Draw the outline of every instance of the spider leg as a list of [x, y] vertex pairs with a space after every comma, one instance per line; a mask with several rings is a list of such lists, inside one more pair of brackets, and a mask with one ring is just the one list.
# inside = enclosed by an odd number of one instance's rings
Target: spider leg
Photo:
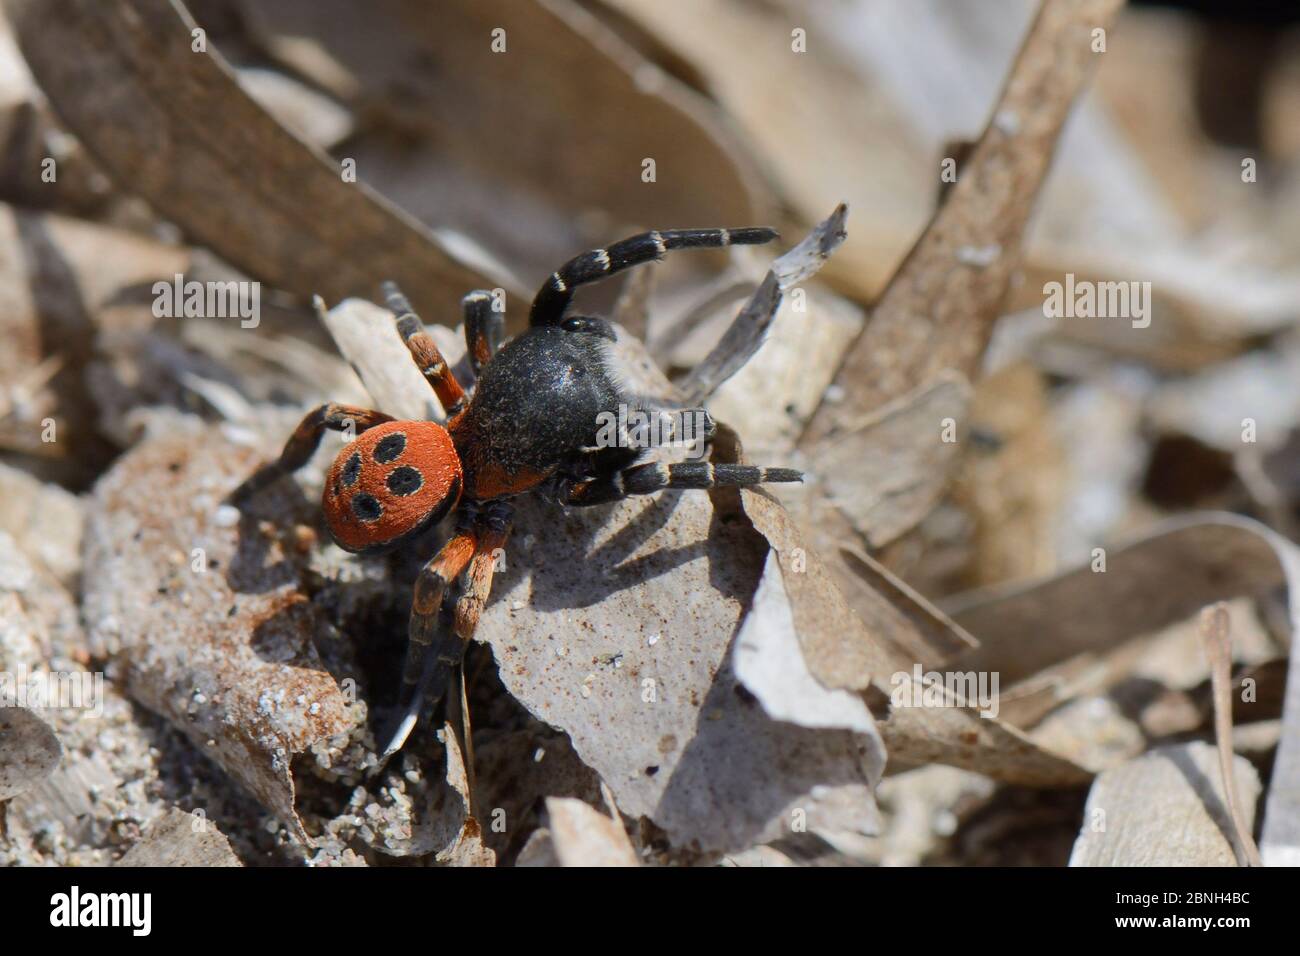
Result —
[[[408, 634], [408, 642], [398, 706], [398, 722], [384, 751], [385, 758], [400, 749], [418, 719], [423, 699], [441, 659], [451, 651], [446, 637], [450, 629], [444, 626], [444, 597], [448, 588], [470, 563], [478, 544], [478, 535], [474, 529], [461, 527], [421, 570], [415, 584]], [[460, 660], [457, 655], [452, 665]]]
[[475, 556], [470, 566], [466, 588], [456, 602], [454, 616], [454, 629], [464, 648], [475, 633], [483, 609], [491, 592], [493, 578], [500, 552], [508, 538], [511, 513], [507, 506], [490, 513], [485, 519]]
[[646, 396], [633, 397], [635, 410], [645, 416], [645, 420], [634, 423], [630, 414], [625, 436], [631, 447], [642, 448], [665, 445], [680, 442], [698, 445], [702, 455], [713, 440], [717, 430], [716, 423], [709, 412], [701, 407], [684, 408], [669, 404], [660, 399]]
[[304, 417], [287, 442], [279, 458], [262, 466], [231, 493], [228, 500], [235, 502], [242, 501], [304, 465], [316, 450], [325, 429], [343, 431], [351, 427], [358, 433], [393, 419], [385, 413], [356, 406], [328, 403], [318, 407]]
[[505, 314], [492, 308], [492, 294], [485, 290], [476, 290], [466, 295], [462, 300], [465, 333], [468, 353], [475, 376], [479, 375], [482, 367], [490, 361], [500, 344], [504, 329]]
[[533, 300], [530, 315], [530, 326], [559, 324], [577, 286], [601, 280], [636, 265], [661, 259], [669, 250], [683, 248], [717, 248], [732, 245], [767, 243], [778, 236], [774, 230], [762, 226], [733, 229], [702, 229], [647, 232], [618, 242], [606, 248], [593, 250], [571, 259], [547, 279]]
[[[473, 530], [457, 533], [461, 542], [446, 562], [440, 562], [447, 547], [426, 566], [426, 571], [442, 565], [428, 575], [433, 587], [425, 591], [421, 600], [420, 581], [412, 611], [410, 637], [397, 723], [386, 744], [383, 756], [387, 757], [401, 748], [424, 710], [431, 709], [445, 696], [475, 629], [490, 592], [498, 554], [509, 534], [510, 508], [502, 503], [494, 503], [484, 514], [476, 516]], [[468, 567], [466, 587], [453, 603], [444, 600], [448, 585]]]
[[576, 506], [594, 505], [622, 499], [630, 496], [650, 494], [665, 489], [706, 489], [720, 487], [743, 487], [772, 482], [797, 482], [802, 480], [802, 472], [786, 468], [762, 468], [758, 466], [696, 462], [668, 464], [655, 462], [638, 465], [568, 487], [564, 503]]
[[421, 321], [413, 311], [409, 301], [392, 281], [383, 283], [382, 288], [387, 306], [394, 314], [398, 331], [421, 372], [429, 382], [449, 419], [463, 410], [467, 400], [466, 393], [435, 343], [425, 330]]

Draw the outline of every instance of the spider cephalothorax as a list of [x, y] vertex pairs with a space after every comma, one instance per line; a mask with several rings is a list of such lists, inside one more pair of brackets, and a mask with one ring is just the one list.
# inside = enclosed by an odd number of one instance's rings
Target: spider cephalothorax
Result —
[[[317, 408], [300, 423], [279, 458], [252, 475], [232, 496], [238, 501], [307, 462], [325, 429], [355, 429], [358, 437], [339, 452], [326, 478], [322, 503], [330, 533], [343, 548], [355, 552], [380, 551], [405, 542], [455, 509], [459, 517], [455, 533], [421, 571], [413, 595], [399, 724], [385, 752], [391, 753], [404, 743], [426, 697], [435, 704], [445, 692], [489, 594], [496, 553], [508, 537], [512, 498], [529, 491], [542, 490], [570, 506], [592, 505], [669, 488], [705, 488], [801, 480], [797, 470], [693, 461], [673, 464], [645, 461], [645, 445], [633, 440], [610, 441], [603, 429], [610, 420], [625, 421], [629, 409], [663, 416], [673, 411], [644, 397], [626, 394], [611, 364], [612, 328], [600, 318], [565, 315], [575, 288], [640, 263], [660, 259], [669, 249], [765, 243], [776, 237], [771, 229], [651, 231], [574, 258], [548, 279], [532, 302], [529, 329], [497, 350], [504, 319], [487, 292], [472, 292], [463, 301], [468, 352], [477, 380], [472, 395], [467, 394], [404, 297], [391, 283], [384, 290], [400, 335], [447, 413], [446, 427], [430, 421], [396, 421], [381, 412], [331, 403]], [[702, 409], [688, 410], [704, 423], [705, 441], [712, 433], [712, 422]], [[459, 593], [447, 594], [464, 575]]]

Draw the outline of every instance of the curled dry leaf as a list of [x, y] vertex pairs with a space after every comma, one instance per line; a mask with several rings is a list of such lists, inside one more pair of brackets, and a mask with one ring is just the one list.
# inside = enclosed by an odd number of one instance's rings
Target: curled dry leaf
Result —
[[1247, 865], [1262, 866], [1259, 851], [1252, 836], [1250, 824], [1244, 817], [1235, 772], [1232, 733], [1232, 710], [1233, 688], [1231, 682], [1232, 647], [1228, 611], [1225, 603], [1219, 602], [1202, 611], [1200, 625], [1207, 655], [1211, 667], [1214, 721], [1222, 787], [1233, 828], [1236, 847]]
[[[1102, 651], [1192, 615], [1208, 603], [1244, 595], [1260, 595], [1281, 584], [1300, 581], [1300, 550], [1261, 524], [1229, 513], [1189, 514], [1161, 524], [1130, 541], [1103, 549], [1089, 563], [1042, 580], [973, 592], [947, 602], [946, 610], [980, 642], [980, 646], [956, 662], [966, 668], [997, 671], [1008, 686], [1080, 653]], [[1171, 573], [1178, 573], [1179, 587], [1167, 586]], [[1293, 608], [1299, 598], [1292, 592], [1290, 598]]]
[[775, 552], [769, 550], [763, 574], [753, 598], [753, 603], [737, 637], [734, 655], [737, 677], [773, 718], [812, 728], [822, 727], [847, 729], [869, 734], [874, 731], [874, 722], [863, 698], [847, 689], [827, 689], [809, 672], [799, 640], [789, 596], [784, 587], [779, 562]]
[[[806, 542], [786, 512], [763, 494], [746, 491], [741, 494], [747, 516], [780, 558], [780, 567], [807, 667], [822, 688], [865, 692], [872, 688], [885, 698], [913, 684], [915, 668], [921, 667], [922, 685], [911, 689], [918, 694], [935, 683], [926, 676], [930, 668], [953, 657], [955, 652], [974, 643], [967, 635], [903, 583], [863, 555], [850, 558], [862, 567], [853, 592], [842, 595], [821, 558]], [[942, 698], [941, 706], [893, 706], [877, 725], [890, 758], [905, 765], [939, 762], [978, 771], [996, 779], [1035, 786], [1068, 786], [1088, 780], [1089, 771], [1032, 743], [1023, 733], [993, 717], [982, 716], [976, 703], [961, 700], [940, 684], [930, 692]]]
[[496, 861], [496, 853], [484, 846], [480, 824], [471, 812], [470, 778], [460, 743], [454, 728], [450, 723], [445, 723], [439, 736], [445, 747], [446, 769], [445, 773], [447, 789], [451, 791], [450, 799], [444, 801], [441, 812], [432, 823], [432, 835], [437, 851], [434, 858], [439, 862], [459, 866], [494, 866]]
[[774, 261], [753, 296], [732, 322], [715, 348], [676, 385], [688, 405], [700, 404], [750, 360], [763, 344], [785, 294], [800, 283], [812, 278], [846, 238], [845, 223], [848, 210], [844, 204], [839, 204], [829, 217], [820, 223], [795, 247]]
[[359, 182], [345, 182], [336, 164], [275, 122], [243, 89], [217, 51], [195, 52], [191, 32], [196, 26], [182, 6], [163, 0], [52, 0], [8, 0], [6, 7], [25, 58], [57, 112], [123, 188], [139, 194], [188, 233], [248, 273], [306, 297], [317, 293], [336, 298], [370, 291], [377, 277], [394, 278], [418, 298], [449, 297], [482, 284], [502, 285], [463, 265], [436, 237]]
[[[228, 427], [206, 426], [177, 415], [160, 420], [151, 433], [115, 464], [96, 486], [86, 528], [86, 567], [84, 606], [93, 651], [110, 660], [110, 675], [120, 679], [132, 697], [168, 720], [308, 843], [295, 809], [291, 760], [320, 741], [345, 737], [361, 725], [365, 708], [352, 703], [323, 665], [313, 641], [328, 638], [328, 626], [304, 590], [305, 557], [292, 522], [309, 520], [308, 506], [295, 486], [267, 489], [262, 507], [277, 523], [262, 521], [222, 504], [222, 499], [261, 462], [255, 450], [232, 440]], [[278, 423], [277, 435], [291, 427], [286, 419]]]
[[62, 757], [62, 748], [54, 732], [46, 722], [26, 707], [9, 704], [0, 706], [0, 801], [5, 801], [37, 785], [53, 772]]

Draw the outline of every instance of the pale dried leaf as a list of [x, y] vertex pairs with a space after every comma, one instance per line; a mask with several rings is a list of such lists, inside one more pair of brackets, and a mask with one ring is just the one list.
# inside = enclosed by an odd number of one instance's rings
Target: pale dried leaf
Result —
[[942, 495], [966, 439], [965, 418], [971, 399], [970, 384], [958, 373], [943, 372], [937, 378], [871, 412], [859, 424], [817, 449], [815, 463], [817, 474], [826, 483], [829, 499], [873, 547], [883, 546], [920, 522], [934, 507]]
[[[1105, 572], [1092, 570], [1095, 561], [1043, 580], [983, 590], [952, 599], [944, 606], [981, 644], [958, 661], [961, 667], [999, 671], [1007, 686], [1082, 652], [1104, 650], [1192, 615], [1206, 604], [1243, 595], [1258, 595], [1289, 581], [1300, 581], [1300, 550], [1256, 521], [1225, 513], [1191, 513], [1161, 524], [1134, 539], [1104, 549]], [[1178, 574], [1178, 588], [1167, 586], [1171, 573]], [[1292, 607], [1300, 599], [1289, 586]], [[1050, 632], [1052, 641], [1040, 639]]]
[[846, 238], [845, 223], [848, 208], [841, 204], [790, 251], [773, 261], [767, 273], [750, 300], [737, 316], [713, 350], [676, 385], [688, 405], [700, 404], [733, 375], [760, 349], [784, 296], [790, 290], [815, 275], [824, 263]]
[[[1070, 866], [1164, 866], [1193, 867], [1237, 865], [1230, 834], [1232, 825], [1225, 804], [1215, 747], [1199, 742], [1156, 749], [1096, 777], [1084, 811], [1082, 828], [1070, 858]], [[1246, 821], [1253, 821], [1255, 805], [1261, 790], [1258, 774], [1247, 759], [1233, 756], [1237, 776], [1243, 781]]]
[[[856, 589], [842, 594], [821, 558], [806, 542], [785, 511], [760, 492], [743, 491], [742, 498], [747, 515], [780, 558], [782, 574], [807, 667], [822, 687], [866, 692], [870, 687], [887, 697], [913, 680], [914, 669], [922, 669], [924, 686], [928, 669], [971, 647], [975, 641], [916, 593], [865, 555], [849, 556], [862, 570], [851, 579]], [[1024, 734], [994, 718], [981, 716], [977, 704], [959, 700], [940, 686], [941, 706], [893, 707], [877, 725], [891, 759], [907, 764], [938, 762], [979, 771], [995, 778], [1035, 786], [1068, 786], [1089, 779], [1089, 771], [1035, 745]]]
[[[974, 374], [1018, 264], [1025, 225], [1047, 172], [1060, 129], [1096, 58], [1090, 47], [1092, 29], [1107, 24], [1123, 0], [1064, 0], [1042, 6], [1023, 43], [991, 120], [935, 215], [890, 282], [835, 379], [844, 399], [821, 404], [800, 444], [813, 461], [829, 450], [854, 461], [889, 460], [888, 451], [872, 443], [875, 433], [854, 430], [863, 415], [953, 369], [968, 378]], [[855, 471], [830, 470], [822, 477], [831, 496], [852, 501], [859, 484]], [[852, 529], [866, 534], [849, 516], [827, 508], [828, 536], [845, 540]], [[889, 528], [894, 537], [907, 529], [901, 521]], [[877, 529], [872, 543], [881, 543], [886, 537]], [[922, 442], [938, 442], [933, 432]]]
[[551, 797], [546, 800], [546, 807], [550, 822], [549, 831], [559, 865], [569, 867], [636, 867], [638, 863], [635, 852], [621, 823], [603, 814], [583, 801], [570, 798]]
[[243, 865], [231, 848], [229, 842], [212, 821], [176, 808], [172, 808], [146, 829], [140, 841], [130, 848], [116, 865], [123, 867], [237, 867]]

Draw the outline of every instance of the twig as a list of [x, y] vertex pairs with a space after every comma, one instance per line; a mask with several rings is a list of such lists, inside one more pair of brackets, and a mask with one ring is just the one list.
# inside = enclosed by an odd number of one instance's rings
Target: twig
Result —
[[1242, 814], [1234, 769], [1234, 753], [1232, 741], [1232, 690], [1230, 682], [1231, 648], [1229, 620], [1226, 603], [1218, 602], [1203, 609], [1200, 618], [1200, 628], [1211, 670], [1215, 731], [1227, 805], [1236, 835], [1239, 850], [1249, 866], [1263, 866], [1260, 854]]

